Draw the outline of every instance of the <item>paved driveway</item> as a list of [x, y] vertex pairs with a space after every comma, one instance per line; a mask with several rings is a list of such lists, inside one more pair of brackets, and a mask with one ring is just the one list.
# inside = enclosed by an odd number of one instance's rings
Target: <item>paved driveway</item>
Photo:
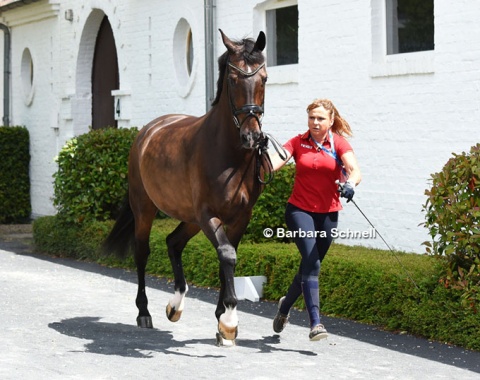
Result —
[[325, 341], [309, 342], [305, 312], [293, 312], [292, 321], [280, 336], [274, 333], [271, 326], [276, 307], [275, 303], [239, 301], [240, 328], [236, 346], [229, 348], [215, 346], [216, 322], [214, 312], [217, 294], [215, 290], [192, 287], [188, 295], [184, 314], [179, 322], [171, 323], [165, 317], [165, 307], [174, 287], [163, 279], [148, 278], [147, 285], [154, 330], [138, 329], [135, 324], [136, 310], [134, 303], [136, 291], [136, 275], [132, 272], [64, 259], [57, 259], [34, 254], [20, 244], [0, 242], [0, 286], [2, 290], [0, 322], [0, 379], [160, 379], [164, 378], [185, 379], [300, 379], [304, 378], [327, 379], [480, 379], [480, 354], [406, 335], [396, 335], [379, 331], [374, 327], [334, 318], [323, 318], [331, 336]]

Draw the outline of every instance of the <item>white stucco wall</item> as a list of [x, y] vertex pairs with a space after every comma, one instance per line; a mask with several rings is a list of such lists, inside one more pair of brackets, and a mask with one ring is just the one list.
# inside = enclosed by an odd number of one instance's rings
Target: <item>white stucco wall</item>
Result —
[[[435, 51], [385, 56], [384, 0], [298, 0], [299, 16], [299, 65], [269, 67], [265, 107], [264, 129], [272, 133], [282, 142], [306, 129], [306, 106], [314, 97], [329, 97], [350, 123], [355, 135], [351, 142], [356, 152], [363, 174], [363, 180], [354, 199], [393, 248], [423, 253], [421, 243], [428, 239], [425, 229], [419, 225], [423, 220], [422, 206], [430, 174], [440, 170], [452, 152], [462, 152], [479, 141], [480, 35], [480, 8], [474, 1], [462, 0], [452, 6], [449, 0], [435, 0]], [[50, 200], [53, 194], [52, 175], [56, 169], [53, 159], [68, 138], [88, 130], [91, 108], [90, 82], [92, 46], [102, 15], [107, 14], [112, 26], [117, 48], [120, 78], [119, 96], [122, 107], [119, 127], [141, 126], [159, 115], [172, 112], [202, 115], [205, 110], [204, 2], [187, 0], [167, 1], [45, 0], [2, 13], [0, 21], [12, 28], [12, 125], [27, 125], [31, 135], [32, 162], [31, 167], [33, 216], [55, 213]], [[274, 0], [216, 1], [216, 26], [232, 38], [257, 37], [259, 30], [265, 30], [264, 11], [280, 2]], [[174, 46], [175, 31], [182, 18], [192, 27], [195, 59], [191, 78], [179, 82], [176, 76]], [[34, 94], [31, 104], [27, 105], [21, 89], [21, 56], [26, 46], [30, 49], [34, 64]], [[351, 203], [341, 213], [340, 228], [365, 231], [370, 226]], [[384, 248], [382, 241], [365, 239], [347, 242]], [[217, 32], [216, 55], [223, 53], [224, 48]], [[73, 21], [65, 20], [66, 9], [73, 10]]]

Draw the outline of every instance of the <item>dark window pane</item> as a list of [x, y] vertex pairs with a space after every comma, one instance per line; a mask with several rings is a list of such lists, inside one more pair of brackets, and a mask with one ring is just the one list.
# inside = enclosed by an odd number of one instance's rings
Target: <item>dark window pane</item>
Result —
[[397, 6], [398, 24], [398, 53], [404, 53], [429, 50], [434, 50], [434, 8], [433, 0], [398, 0]]
[[298, 63], [298, 6], [289, 6], [291, 7], [280, 8], [276, 9], [276, 49], [277, 53], [276, 62], [277, 65], [293, 64]]

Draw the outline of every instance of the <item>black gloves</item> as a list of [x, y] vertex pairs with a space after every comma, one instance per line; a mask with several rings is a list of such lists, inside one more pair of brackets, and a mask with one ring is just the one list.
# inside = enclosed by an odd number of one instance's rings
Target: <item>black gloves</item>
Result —
[[347, 181], [344, 184], [338, 183], [338, 191], [340, 192], [340, 196], [347, 199], [347, 203], [351, 201], [354, 195], [355, 191], [355, 185], [352, 183]]

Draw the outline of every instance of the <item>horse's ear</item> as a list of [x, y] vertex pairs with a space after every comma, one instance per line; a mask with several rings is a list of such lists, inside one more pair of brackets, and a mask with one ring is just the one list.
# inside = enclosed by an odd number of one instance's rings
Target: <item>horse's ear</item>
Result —
[[222, 37], [223, 43], [230, 53], [235, 53], [236, 49], [236, 47], [234, 43], [227, 37], [221, 29], [219, 29], [220, 32]]
[[266, 37], [264, 32], [262, 31], [261, 30], [258, 36], [253, 50], [263, 51], [266, 45]]

